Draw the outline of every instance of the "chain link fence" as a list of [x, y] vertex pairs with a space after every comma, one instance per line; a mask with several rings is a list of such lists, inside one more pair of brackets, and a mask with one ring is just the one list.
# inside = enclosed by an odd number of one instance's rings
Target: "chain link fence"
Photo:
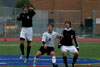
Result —
[[64, 27], [65, 27], [64, 23], [66, 22], [64, 21], [71, 21], [72, 25], [72, 27], [76, 32], [76, 34], [80, 35], [80, 28], [81, 18], [81, 14], [80, 10], [57, 10], [56, 12], [56, 16], [55, 20], [56, 24], [56, 30], [57, 32], [61, 32], [61, 34]]
[[100, 10], [93, 10], [93, 33], [95, 37], [100, 37], [100, 28], [99, 30], [100, 24]]
[[[21, 9], [15, 8], [1, 7], [0, 8], [0, 37], [19, 37], [20, 32], [21, 28], [21, 21], [17, 21], [16, 19], [16, 15], [24, 11]], [[33, 37], [37, 37], [41, 36], [43, 32], [47, 30], [48, 18], [48, 11], [44, 11], [36, 10], [36, 12], [35, 10], [36, 14], [33, 18]], [[7, 25], [5, 28], [4, 24], [8, 24]]]
[[[71, 21], [72, 25], [72, 27], [76, 32], [76, 34], [80, 36], [87, 35], [88, 30], [87, 32], [86, 29], [82, 27], [81, 22], [81, 11], [79, 10], [35, 10], [36, 14], [33, 18], [33, 37], [41, 37], [43, 32], [47, 31], [47, 24], [49, 23], [53, 23], [54, 25], [54, 30], [56, 31], [60, 34], [61, 34], [63, 29], [64, 29], [65, 25], [64, 27], [64, 23], [66, 20]], [[16, 15], [23, 12], [23, 10], [22, 9], [14, 8], [4, 7], [0, 7], [0, 37], [19, 37], [21, 28], [21, 22], [16, 20]], [[91, 33], [92, 32], [88, 33], [91, 34], [93, 36], [98, 35], [100, 34], [99, 29], [99, 24], [100, 26], [99, 20], [100, 22], [99, 18], [100, 20], [100, 11], [93, 11], [93, 29], [92, 27], [93, 32]], [[5, 28], [4, 24], [8, 24], [7, 25]]]

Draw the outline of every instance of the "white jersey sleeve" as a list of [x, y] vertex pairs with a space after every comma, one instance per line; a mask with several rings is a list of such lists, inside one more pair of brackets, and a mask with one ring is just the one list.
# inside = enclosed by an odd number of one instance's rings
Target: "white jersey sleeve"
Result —
[[56, 38], [60, 38], [60, 33], [59, 35], [56, 31]]
[[42, 41], [46, 42], [46, 33], [43, 33], [42, 40]]

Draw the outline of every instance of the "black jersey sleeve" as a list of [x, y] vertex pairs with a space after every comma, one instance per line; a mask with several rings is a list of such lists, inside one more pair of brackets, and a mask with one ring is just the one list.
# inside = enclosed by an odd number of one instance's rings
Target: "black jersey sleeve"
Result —
[[79, 46], [78, 42], [76, 38], [76, 34], [74, 30], [73, 33], [73, 38], [75, 42], [76, 46], [76, 48], [79, 48]]
[[47, 43], [43, 41], [42, 40], [42, 44], [45, 45]]
[[30, 16], [32, 17], [37, 13], [32, 9], [30, 9], [29, 12]]
[[66, 33], [64, 29], [62, 34], [65, 38], [66, 34]]

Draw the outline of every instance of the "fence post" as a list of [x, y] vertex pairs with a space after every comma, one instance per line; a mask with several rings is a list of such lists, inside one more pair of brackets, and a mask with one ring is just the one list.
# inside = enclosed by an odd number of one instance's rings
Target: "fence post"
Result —
[[54, 12], [54, 30], [56, 30], [56, 10], [52, 11]]
[[94, 38], [96, 34], [95, 27], [96, 23], [95, 25], [96, 19], [96, 12], [97, 11], [93, 10], [93, 36]]
[[[17, 11], [16, 13], [17, 8], [14, 8], [15, 12], [15, 26], [17, 26], [17, 24], [16, 21], [17, 23], [16, 16]], [[17, 31], [15, 28], [16, 32], [15, 30], [15, 36], [17, 34], [16, 30]]]

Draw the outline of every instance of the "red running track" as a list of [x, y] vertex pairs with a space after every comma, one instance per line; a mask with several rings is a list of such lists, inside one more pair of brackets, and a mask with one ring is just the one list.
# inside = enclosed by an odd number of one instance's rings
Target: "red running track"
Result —
[[[78, 38], [78, 41], [81, 42], [99, 42], [100, 44], [100, 38]], [[14, 42], [21, 40], [18, 38], [6, 38], [8, 42], [9, 41], [16, 41]], [[41, 38], [33, 38], [33, 40], [31, 41], [36, 42], [41, 42]], [[4, 38], [0, 38], [0, 41], [4, 41], [6, 39]], [[57, 40], [56, 39], [56, 41], [57, 41]]]

